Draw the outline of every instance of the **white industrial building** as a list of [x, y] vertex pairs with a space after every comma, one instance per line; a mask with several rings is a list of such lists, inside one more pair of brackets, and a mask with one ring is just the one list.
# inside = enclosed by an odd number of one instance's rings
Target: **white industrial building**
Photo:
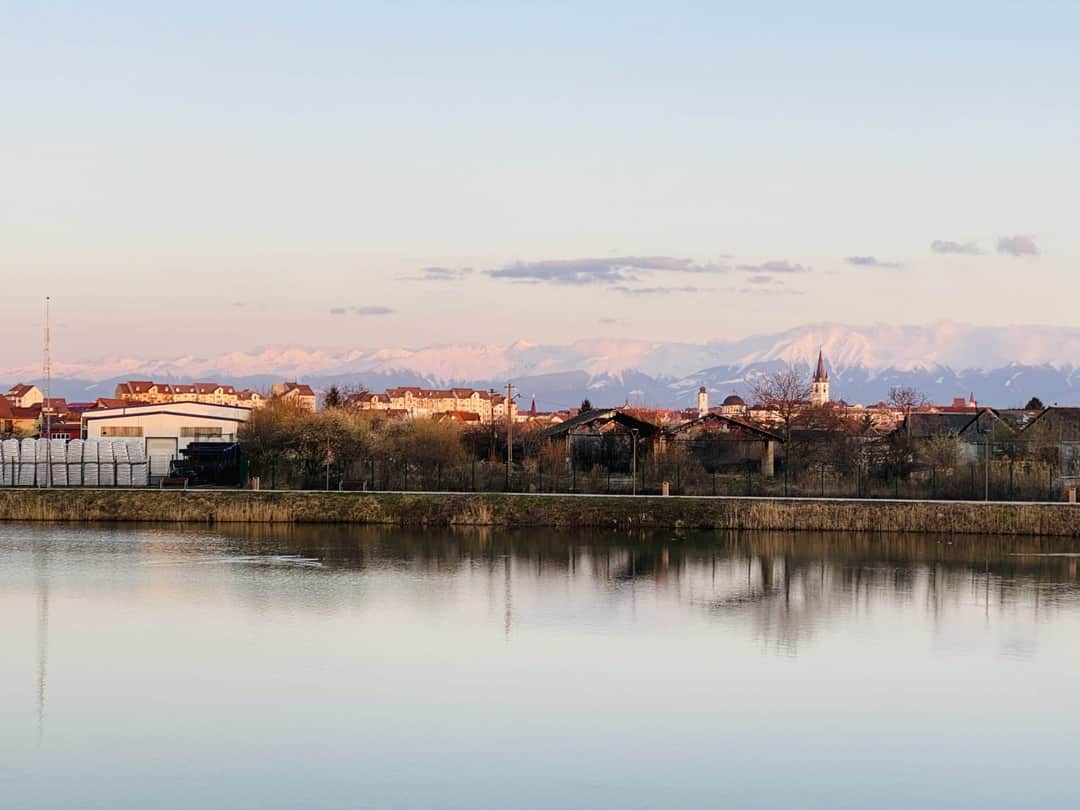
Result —
[[121, 438], [129, 440], [142, 440], [145, 454], [149, 462], [151, 476], [167, 475], [170, 461], [179, 458], [179, 453], [191, 443], [213, 441], [232, 442], [237, 440], [240, 426], [250, 418], [251, 409], [243, 407], [195, 402], [167, 402], [156, 404], [132, 404], [127, 406], [86, 411], [82, 416], [82, 433], [85, 440]]

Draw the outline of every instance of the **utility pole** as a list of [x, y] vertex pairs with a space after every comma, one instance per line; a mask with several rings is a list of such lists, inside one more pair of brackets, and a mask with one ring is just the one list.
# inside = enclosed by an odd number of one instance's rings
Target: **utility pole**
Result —
[[506, 489], [510, 491], [512, 466], [513, 460], [512, 433], [513, 414], [512, 413], [512, 393], [513, 385], [509, 382], [506, 387], [506, 436], [507, 444]]

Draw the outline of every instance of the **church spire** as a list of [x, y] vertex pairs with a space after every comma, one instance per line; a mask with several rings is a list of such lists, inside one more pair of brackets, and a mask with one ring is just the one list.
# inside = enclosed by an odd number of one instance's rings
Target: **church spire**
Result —
[[823, 353], [823, 349], [820, 349], [816, 370], [814, 374], [811, 386], [810, 399], [812, 405], [817, 406], [823, 406], [830, 402], [830, 388], [828, 372], [825, 363]]
[[819, 350], [819, 356], [818, 358], [816, 372], [813, 379], [814, 382], [828, 382], [828, 375], [823, 356], [823, 348]]

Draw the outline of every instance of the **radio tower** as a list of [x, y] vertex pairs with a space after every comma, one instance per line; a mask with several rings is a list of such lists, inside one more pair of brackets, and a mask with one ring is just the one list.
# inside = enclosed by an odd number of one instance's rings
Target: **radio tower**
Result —
[[51, 349], [50, 326], [50, 296], [45, 297], [45, 313], [43, 343], [43, 375], [45, 387], [45, 401], [41, 412], [44, 417], [45, 436], [47, 443], [46, 486], [51, 487], [52, 472], [51, 457]]

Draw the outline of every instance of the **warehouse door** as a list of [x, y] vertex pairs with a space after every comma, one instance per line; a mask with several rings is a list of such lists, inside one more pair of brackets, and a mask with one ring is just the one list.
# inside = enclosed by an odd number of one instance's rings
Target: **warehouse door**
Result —
[[151, 480], [151, 484], [156, 484], [169, 473], [170, 461], [177, 459], [177, 439], [173, 437], [152, 438], [146, 438], [146, 450], [149, 463], [149, 473]]

